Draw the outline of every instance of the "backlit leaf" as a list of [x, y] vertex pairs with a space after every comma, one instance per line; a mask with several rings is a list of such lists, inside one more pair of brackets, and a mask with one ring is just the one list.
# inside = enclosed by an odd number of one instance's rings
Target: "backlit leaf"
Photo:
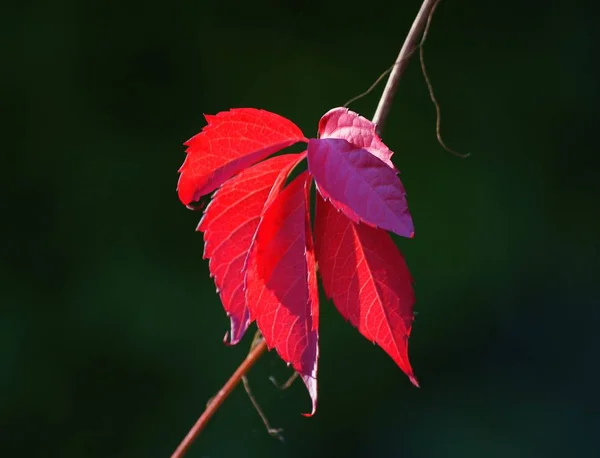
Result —
[[253, 164], [297, 142], [306, 140], [302, 132], [294, 123], [279, 115], [267, 111], [250, 108], [240, 108], [225, 112], [221, 112], [213, 116], [205, 115], [208, 124], [201, 132], [185, 142], [187, 156], [179, 171], [178, 194], [181, 201], [186, 205], [213, 191], [228, 179]]
[[235, 344], [241, 339], [250, 322], [243, 287], [244, 277], [243, 266], [267, 199], [270, 193], [278, 194], [291, 170], [306, 154], [290, 154], [271, 158], [243, 171], [223, 184], [215, 193], [211, 202], [207, 207], [197, 230], [204, 231], [205, 248], [203, 257], [210, 259], [209, 268], [218, 290], [224, 307], [231, 321], [230, 343]]
[[405, 261], [389, 235], [383, 230], [350, 221], [344, 214], [334, 208], [332, 204], [317, 196], [315, 224], [316, 255], [325, 292], [342, 315], [353, 324], [364, 337], [381, 346], [408, 376], [413, 384], [418, 385], [408, 358], [408, 341], [413, 320], [414, 293], [412, 287], [412, 280]]

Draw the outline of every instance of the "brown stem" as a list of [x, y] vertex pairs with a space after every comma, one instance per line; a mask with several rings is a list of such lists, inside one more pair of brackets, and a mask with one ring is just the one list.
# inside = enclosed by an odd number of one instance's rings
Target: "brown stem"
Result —
[[171, 456], [171, 458], [182, 458], [192, 443], [203, 429], [220, 406], [242, 379], [249, 370], [267, 349], [267, 344], [262, 338], [251, 350], [247, 356], [225, 384], [208, 404], [205, 410]]
[[380, 135], [386, 119], [388, 115], [402, 75], [407, 65], [409, 58], [418, 44], [420, 36], [427, 22], [429, 15], [439, 0], [424, 0], [400, 51], [393, 69], [390, 74], [373, 118], [373, 122], [377, 125], [377, 130]]

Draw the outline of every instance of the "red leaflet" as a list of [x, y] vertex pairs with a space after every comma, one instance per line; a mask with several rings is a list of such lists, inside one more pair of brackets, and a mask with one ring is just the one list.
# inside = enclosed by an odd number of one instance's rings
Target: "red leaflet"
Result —
[[291, 364], [301, 375], [313, 401], [312, 414], [316, 408], [316, 381], [318, 350], [318, 297], [312, 239], [308, 219], [308, 192], [310, 184], [308, 172], [304, 173], [296, 178], [274, 198], [265, 211], [256, 233], [255, 241], [248, 257], [246, 283], [246, 296], [251, 318], [255, 319], [269, 348], [275, 348], [283, 360]]
[[320, 138], [339, 138], [344, 139], [357, 147], [365, 149], [383, 161], [394, 170], [396, 170], [391, 160], [392, 152], [381, 140], [375, 131], [376, 125], [369, 120], [346, 108], [339, 107], [331, 110], [322, 117], [319, 123], [318, 133]]
[[[381, 346], [417, 386], [408, 357], [408, 340], [413, 319], [412, 281], [404, 259], [384, 229], [411, 238], [414, 226], [406, 202], [404, 189], [391, 160], [392, 153], [376, 133], [372, 122], [344, 108], [335, 108], [324, 115], [319, 124], [319, 139], [306, 139], [296, 125], [276, 114], [254, 109], [237, 109], [206, 117], [208, 124], [200, 133], [188, 141], [187, 157], [181, 168], [178, 189], [180, 199], [186, 205], [217, 189], [198, 227], [204, 233], [206, 258], [224, 307], [231, 320], [230, 343], [235, 344], [240, 340], [251, 321], [255, 320], [265, 342], [301, 375], [312, 399], [312, 415], [316, 410], [317, 386], [319, 303], [316, 260], [319, 265], [325, 291], [337, 308], [365, 337]], [[254, 164], [298, 141], [309, 142], [305, 153], [279, 156]], [[309, 192], [313, 177], [317, 188], [314, 244], [311, 230]], [[291, 171], [306, 156], [309, 169], [284, 186]]]
[[186, 205], [213, 191], [228, 179], [247, 167], [292, 144], [306, 140], [300, 129], [292, 122], [274, 113], [250, 108], [243, 108], [220, 113], [214, 116], [205, 116], [208, 124], [201, 132], [187, 141], [187, 157], [180, 169], [180, 177], [178, 185], [179, 199]]
[[343, 211], [346, 216], [355, 222], [362, 221], [373, 226], [392, 231], [402, 236], [409, 237], [414, 236], [414, 228], [407, 204], [404, 189], [394, 170], [381, 160], [365, 149], [356, 146], [343, 139], [328, 138], [309, 141], [307, 153], [308, 167], [314, 178], [321, 195], [332, 202], [335, 207]]
[[418, 385], [408, 358], [408, 340], [413, 320], [413, 309], [414, 297], [411, 277], [404, 259], [388, 234], [380, 229], [352, 222], [330, 204], [317, 196], [315, 225], [316, 253], [320, 273], [326, 294], [332, 299], [339, 312], [356, 327], [362, 335], [382, 347], [408, 376], [413, 384]]
[[241, 339], [250, 322], [243, 289], [244, 277], [243, 266], [267, 199], [270, 193], [277, 194], [282, 187], [288, 174], [297, 163], [304, 158], [306, 154], [291, 154], [271, 158], [248, 169], [228, 181], [215, 193], [211, 202], [207, 207], [197, 230], [203, 231], [205, 240], [204, 257], [210, 259], [209, 268], [218, 290], [224, 307], [231, 321], [230, 343], [235, 344]]

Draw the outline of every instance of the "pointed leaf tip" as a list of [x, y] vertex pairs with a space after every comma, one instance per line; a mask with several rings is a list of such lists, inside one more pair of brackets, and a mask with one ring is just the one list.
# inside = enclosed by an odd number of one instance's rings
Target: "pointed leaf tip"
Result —
[[308, 390], [311, 400], [311, 413], [303, 413], [302, 415], [306, 417], [310, 417], [314, 415], [316, 411], [317, 403], [317, 382], [316, 378], [309, 375], [301, 375], [301, 377]]
[[420, 386], [415, 376], [414, 375], [410, 375], [409, 378], [410, 381], [415, 387], [420, 388]]

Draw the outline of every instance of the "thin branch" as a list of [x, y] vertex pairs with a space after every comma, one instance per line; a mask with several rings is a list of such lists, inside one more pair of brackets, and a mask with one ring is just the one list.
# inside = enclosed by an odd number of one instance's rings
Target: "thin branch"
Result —
[[284, 384], [279, 384], [275, 378], [274, 376], [269, 377], [269, 380], [279, 389], [283, 391], [289, 389], [295, 380], [298, 378], [299, 374], [298, 372], [294, 372], [288, 379]]
[[352, 103], [362, 98], [371, 93], [384, 77], [390, 73], [396, 64], [394, 64], [391, 66], [382, 73], [379, 76], [371, 86], [367, 90], [360, 94], [353, 97], [346, 102], [342, 107], [348, 107]]
[[[407, 61], [412, 55], [417, 48], [421, 47], [426, 39], [422, 39], [420, 43], [408, 53], [404, 56], [402, 60], [396, 62], [378, 76], [374, 83], [366, 90], [360, 94], [353, 97], [346, 102], [342, 107], [348, 107], [352, 103], [370, 94], [389, 73], [397, 66], [401, 63]], [[428, 26], [430, 21], [433, 9], [428, 19]], [[424, 34], [424, 38], [427, 33], [427, 26]]]
[[427, 38], [434, 12], [440, 0], [437, 1], [432, 9], [428, 17], [425, 29], [423, 33], [421, 41], [419, 45], [419, 54], [422, 73], [427, 86], [430, 98], [435, 107], [436, 113], [436, 136], [439, 144], [448, 152], [461, 158], [467, 158], [471, 153], [462, 154], [457, 152], [446, 145], [441, 136], [440, 130], [441, 120], [441, 109], [434, 92], [426, 67], [424, 57], [424, 44]]
[[259, 415], [262, 421], [266, 428], [269, 435], [275, 437], [283, 442], [284, 438], [282, 434], [283, 430], [282, 428], [275, 428], [271, 427], [270, 423], [267, 418], [261, 407], [256, 400], [251, 390], [247, 376], [242, 376], [242, 381], [246, 392], [255, 409]]
[[249, 370], [267, 349], [267, 343], [262, 339], [258, 344], [253, 347], [248, 355], [221, 389], [208, 404], [205, 410], [191, 429], [171, 456], [171, 458], [182, 458], [192, 443], [204, 428], [210, 419], [229, 395], [242, 379]]
[[[272, 436], [277, 438], [283, 441], [284, 439], [282, 435], [283, 429], [279, 428], [272, 428], [266, 416], [261, 407], [254, 396], [251, 390], [249, 382], [247, 376], [243, 375], [242, 378], [243, 385], [247, 395], [264, 424], [266, 428], [268, 433]], [[251, 351], [264, 340], [260, 331], [258, 329], [255, 334], [251, 343], [250, 350]]]
[[377, 130], [380, 136], [384, 124], [390, 111], [394, 96], [396, 94], [400, 79], [407, 65], [408, 59], [416, 47], [420, 36], [425, 26], [430, 13], [439, 0], [424, 0], [400, 51], [383, 92], [374, 116], [373, 121], [377, 126]]

